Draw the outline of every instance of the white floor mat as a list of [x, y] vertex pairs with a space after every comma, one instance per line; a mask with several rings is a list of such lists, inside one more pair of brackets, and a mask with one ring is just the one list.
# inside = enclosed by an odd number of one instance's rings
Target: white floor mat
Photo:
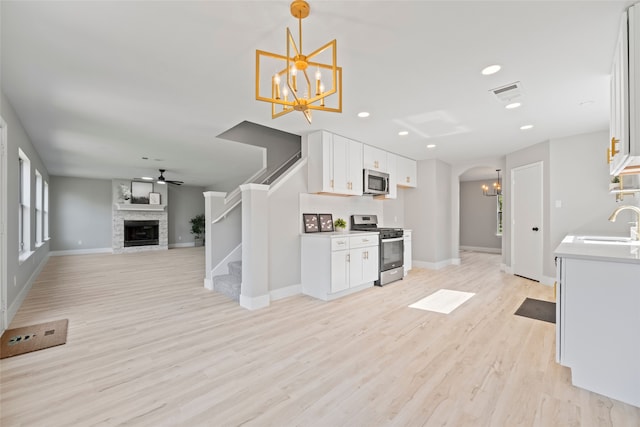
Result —
[[448, 314], [457, 308], [462, 304], [476, 294], [474, 293], [466, 292], [443, 289], [437, 291], [429, 296], [422, 299], [415, 303], [408, 306], [408, 307]]

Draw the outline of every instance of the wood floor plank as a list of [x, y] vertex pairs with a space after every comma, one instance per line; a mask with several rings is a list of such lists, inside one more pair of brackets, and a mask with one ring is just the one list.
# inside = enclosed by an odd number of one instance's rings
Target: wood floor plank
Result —
[[[461, 252], [462, 265], [437, 270], [413, 269], [407, 279], [327, 302], [300, 295], [273, 302], [269, 307], [251, 312], [220, 294], [203, 289], [204, 248], [182, 248], [167, 251], [116, 255], [103, 254], [51, 257], [10, 326], [16, 327], [63, 318], [69, 318], [68, 344], [0, 361], [0, 425], [9, 426], [137, 425], [250, 426], [640, 426], [640, 409], [572, 386], [570, 370], [555, 364], [555, 325], [513, 315], [525, 297], [553, 300], [553, 288], [500, 272], [500, 255]], [[448, 315], [407, 307], [440, 289], [474, 292], [474, 296]]]

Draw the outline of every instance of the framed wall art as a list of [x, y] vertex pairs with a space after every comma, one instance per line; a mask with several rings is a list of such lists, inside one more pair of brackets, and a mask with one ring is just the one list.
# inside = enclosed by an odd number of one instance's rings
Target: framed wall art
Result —
[[149, 193], [149, 204], [154, 205], [159, 205], [161, 202], [161, 194], [159, 193], [158, 193], [153, 192]]
[[320, 228], [321, 233], [322, 232], [333, 232], [334, 230], [334, 226], [332, 216], [332, 214], [319, 214], [318, 216]]
[[153, 192], [153, 183], [147, 182], [142, 182], [132, 181], [131, 185], [132, 201], [133, 204], [149, 204], [149, 194]]
[[303, 220], [305, 233], [309, 233], [318, 232], [320, 231], [319, 226], [318, 214], [303, 214]]

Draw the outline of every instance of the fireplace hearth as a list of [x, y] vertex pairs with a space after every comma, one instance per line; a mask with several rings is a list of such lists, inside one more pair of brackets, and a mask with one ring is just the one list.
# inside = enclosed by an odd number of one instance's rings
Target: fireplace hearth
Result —
[[159, 220], [124, 220], [124, 247], [147, 246], [159, 245]]

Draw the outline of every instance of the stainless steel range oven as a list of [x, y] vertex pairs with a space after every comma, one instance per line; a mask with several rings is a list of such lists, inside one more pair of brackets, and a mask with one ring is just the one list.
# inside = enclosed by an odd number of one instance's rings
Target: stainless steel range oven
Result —
[[377, 215], [351, 215], [351, 230], [370, 231], [379, 231], [379, 276], [374, 285], [382, 286], [397, 280], [403, 279], [403, 267], [404, 247], [403, 230], [400, 228], [386, 228], [377, 226]]

